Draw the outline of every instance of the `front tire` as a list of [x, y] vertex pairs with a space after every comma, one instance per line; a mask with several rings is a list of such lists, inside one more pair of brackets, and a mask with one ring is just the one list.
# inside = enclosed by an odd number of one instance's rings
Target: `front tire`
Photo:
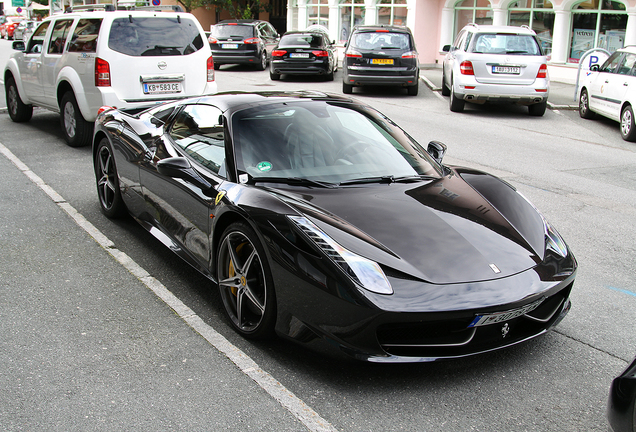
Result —
[[217, 253], [217, 268], [218, 284], [225, 311], [235, 331], [247, 338], [254, 339], [264, 339], [273, 335], [276, 313], [274, 286], [265, 252], [255, 232], [246, 223], [234, 223], [224, 231]]
[[62, 98], [60, 106], [60, 120], [63, 134], [65, 139], [70, 147], [82, 147], [90, 144], [93, 131], [93, 124], [86, 121], [81, 114], [74, 95], [72, 91], [67, 91]]
[[102, 213], [109, 218], [117, 218], [126, 215], [126, 208], [121, 194], [116, 166], [113, 152], [108, 139], [103, 138], [99, 143], [95, 153], [94, 167], [97, 186], [97, 190]]
[[589, 109], [589, 97], [588, 93], [586, 89], [582, 89], [580, 94], [579, 105], [579, 113], [581, 118], [590, 119], [595, 118], [595, 113]]
[[631, 106], [628, 105], [622, 110], [620, 120], [620, 129], [622, 138], [627, 141], [636, 141], [636, 130], [634, 118], [634, 114]]
[[445, 72], [443, 68], [442, 73], [442, 77], [441, 94], [444, 96], [450, 96], [450, 90], [446, 82], [445, 77]]
[[463, 112], [465, 104], [465, 101], [456, 97], [454, 89], [454, 85], [451, 81], [450, 92], [450, 98], [449, 105], [450, 111], [455, 112]]
[[10, 117], [13, 122], [25, 122], [31, 119], [33, 111], [33, 106], [24, 104], [20, 97], [17, 86], [13, 77], [8, 77], [5, 87], [6, 95], [6, 101]]

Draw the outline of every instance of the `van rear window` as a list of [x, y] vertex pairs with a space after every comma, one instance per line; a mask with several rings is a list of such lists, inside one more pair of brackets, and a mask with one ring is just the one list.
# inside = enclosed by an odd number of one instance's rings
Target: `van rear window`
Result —
[[108, 45], [110, 49], [131, 56], [145, 56], [188, 55], [201, 49], [204, 45], [200, 32], [194, 21], [190, 19], [176, 16], [164, 17], [154, 17], [148, 18], [131, 16], [114, 20], [109, 33], [109, 40]]

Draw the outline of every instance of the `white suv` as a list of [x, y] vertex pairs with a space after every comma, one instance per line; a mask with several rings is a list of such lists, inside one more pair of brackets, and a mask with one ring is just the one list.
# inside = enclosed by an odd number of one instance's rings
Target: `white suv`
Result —
[[74, 147], [86, 145], [91, 142], [94, 121], [99, 108], [105, 105], [121, 108], [142, 107], [167, 100], [215, 93], [217, 88], [214, 78], [214, 68], [211, 50], [200, 24], [193, 15], [181, 12], [142, 11], [86, 10], [50, 16], [41, 23], [27, 42], [15, 41], [12, 47], [19, 51], [10, 58], [4, 70], [4, 78], [8, 110], [12, 120], [16, 122], [28, 121], [31, 117], [33, 105], [60, 112], [63, 134], [69, 145]]
[[543, 54], [535, 32], [527, 27], [481, 25], [469, 24], [460, 31], [453, 44], [444, 46], [443, 51], [447, 52], [443, 63], [442, 94], [450, 97], [450, 110], [454, 112], [463, 112], [465, 102], [482, 104], [486, 102], [495, 102], [514, 103], [528, 106], [530, 115], [541, 116], [545, 113], [549, 91], [549, 80], [547, 68], [547, 58]]

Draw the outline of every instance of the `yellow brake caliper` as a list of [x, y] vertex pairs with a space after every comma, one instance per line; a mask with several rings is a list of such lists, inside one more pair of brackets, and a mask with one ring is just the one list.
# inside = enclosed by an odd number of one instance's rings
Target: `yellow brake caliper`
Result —
[[[229, 265], [228, 274], [230, 278], [234, 277], [236, 273], [232, 259], [230, 259]], [[238, 254], [243, 247], [246, 243], [242, 243], [237, 247], [235, 252]], [[233, 287], [232, 286], [231, 291], [234, 296], [237, 296], [238, 289], [237, 287]]]

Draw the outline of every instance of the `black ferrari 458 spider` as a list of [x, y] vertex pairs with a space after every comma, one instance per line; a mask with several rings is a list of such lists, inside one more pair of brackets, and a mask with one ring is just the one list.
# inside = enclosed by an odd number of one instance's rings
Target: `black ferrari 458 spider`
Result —
[[375, 362], [412, 362], [461, 357], [513, 345], [545, 333], [567, 315], [577, 263], [561, 237], [528, 200], [507, 182], [480, 171], [442, 164], [446, 146], [431, 141], [426, 149], [380, 112], [351, 98], [315, 92], [226, 93], [168, 103], [135, 113], [104, 107], [96, 122], [93, 150], [98, 196], [102, 211], [108, 218], [129, 214], [158, 239], [217, 285], [232, 328], [247, 338], [264, 338], [275, 333], [308, 346], [329, 347], [355, 358]]

